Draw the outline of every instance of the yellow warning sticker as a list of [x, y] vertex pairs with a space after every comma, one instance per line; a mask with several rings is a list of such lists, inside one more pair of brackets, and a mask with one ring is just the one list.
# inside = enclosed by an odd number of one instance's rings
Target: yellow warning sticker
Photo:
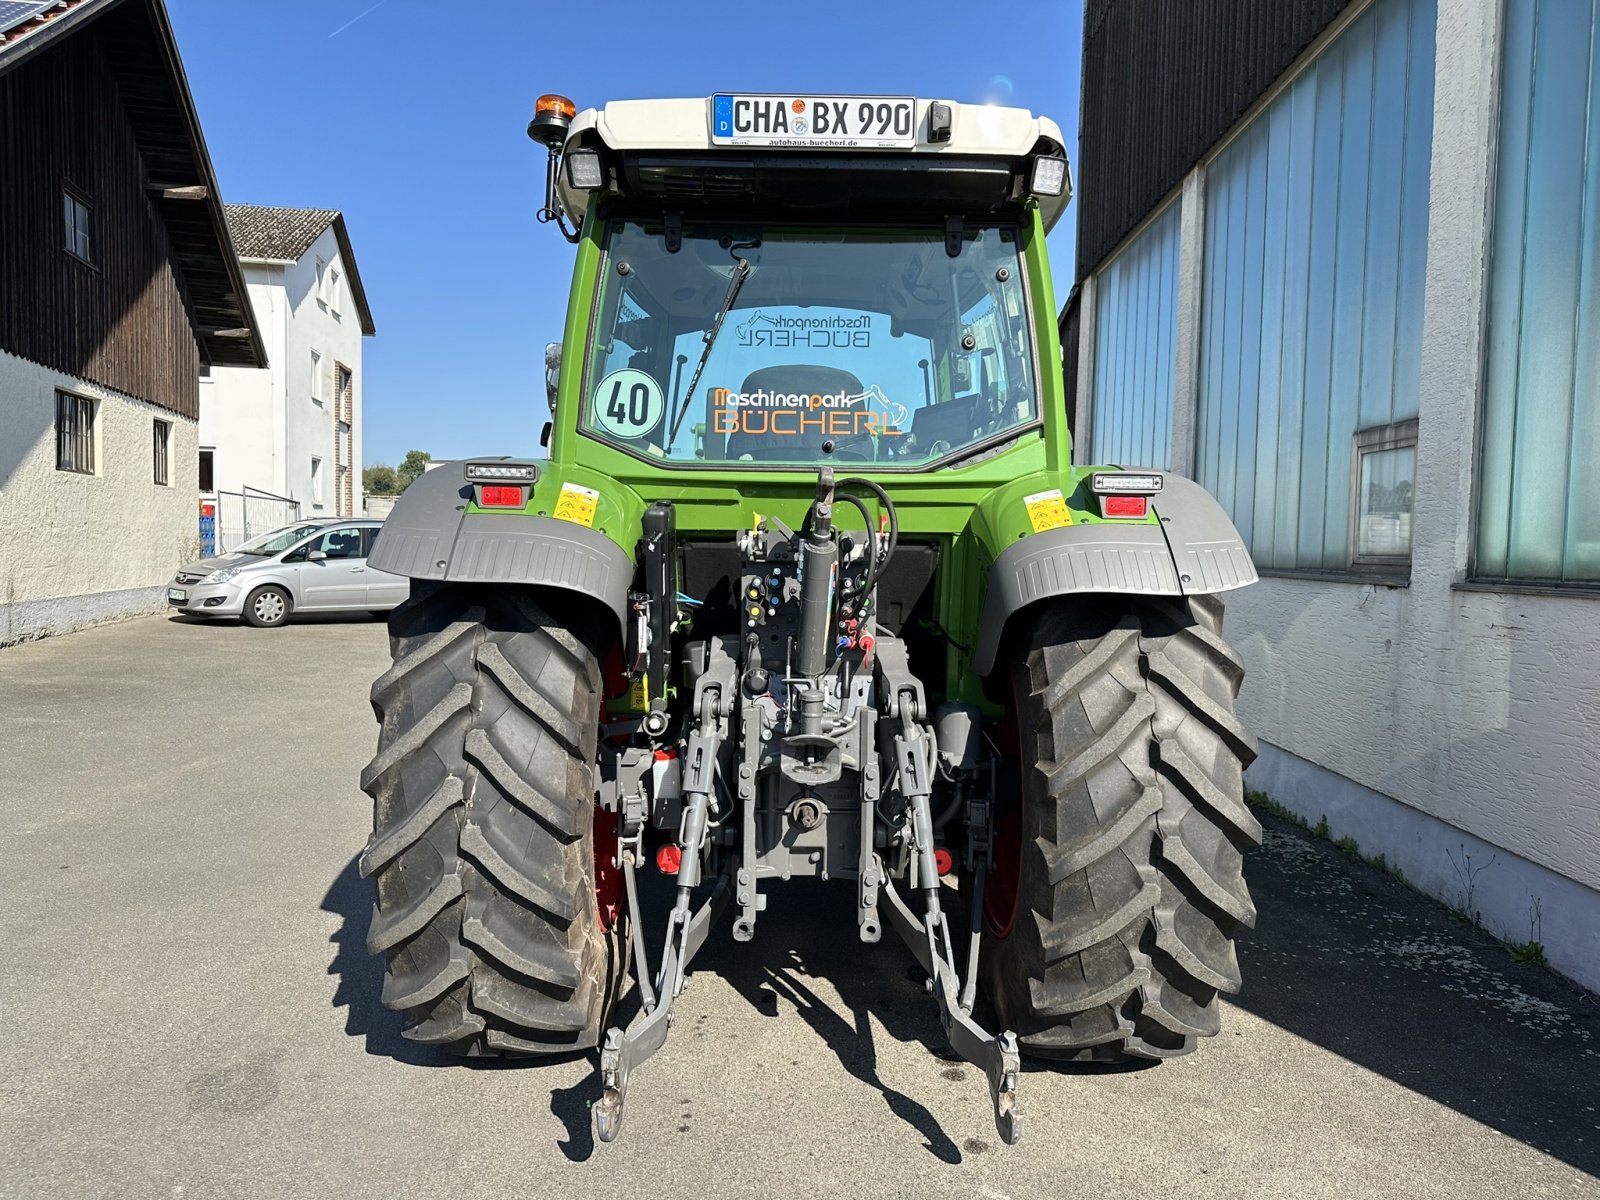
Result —
[[629, 706], [632, 711], [639, 712], [645, 712], [649, 710], [650, 698], [648, 673], [642, 673], [632, 681], [629, 694]]
[[553, 514], [555, 518], [590, 527], [594, 524], [599, 495], [597, 490], [568, 482], [563, 484]]
[[1063, 494], [1058, 488], [1025, 496], [1024, 501], [1032, 529], [1035, 533], [1072, 525], [1073, 521], [1064, 499]]

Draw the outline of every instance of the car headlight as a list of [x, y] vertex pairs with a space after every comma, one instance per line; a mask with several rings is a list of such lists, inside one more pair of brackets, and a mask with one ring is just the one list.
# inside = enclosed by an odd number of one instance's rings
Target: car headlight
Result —
[[238, 574], [239, 568], [233, 567], [216, 570], [209, 574], [202, 582], [206, 584], [219, 584], [229, 582]]

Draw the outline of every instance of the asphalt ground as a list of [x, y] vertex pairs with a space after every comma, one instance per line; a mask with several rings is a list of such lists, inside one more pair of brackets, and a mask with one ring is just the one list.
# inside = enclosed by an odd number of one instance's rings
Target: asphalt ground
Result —
[[1139, 1071], [1027, 1068], [1020, 1091], [1027, 1132], [1017, 1148], [997, 1143], [981, 1073], [951, 1060], [909, 954], [891, 940], [861, 948], [846, 888], [775, 887], [752, 946], [717, 932], [703, 951], [666, 1048], [634, 1076], [621, 1139], [603, 1146], [591, 1140], [592, 1059], [489, 1068], [452, 1063], [403, 1041], [398, 1017], [379, 1006], [380, 965], [364, 949], [372, 895], [354, 867], [371, 819], [356, 779], [376, 740], [366, 689], [388, 660], [381, 623], [329, 620], [266, 631], [153, 618], [0, 650], [0, 1194], [8, 1196], [497, 1196], [1462, 1197], [1600, 1197], [1600, 1001], [1544, 970], [1513, 964], [1504, 948], [1389, 877], [1276, 821], [1249, 871], [1261, 918], [1241, 947], [1246, 990], [1224, 1009], [1224, 1031], [1193, 1056]]

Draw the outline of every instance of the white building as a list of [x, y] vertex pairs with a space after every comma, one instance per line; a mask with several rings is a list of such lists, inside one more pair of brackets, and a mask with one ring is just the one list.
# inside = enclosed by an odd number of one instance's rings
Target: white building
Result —
[[[1098, 223], [1065, 324], [1075, 329], [1079, 461], [1163, 466], [1192, 476], [1219, 496], [1254, 553], [1263, 581], [1229, 597], [1228, 631], [1248, 667], [1240, 708], [1263, 742], [1249, 781], [1301, 815], [1400, 867], [1413, 885], [1471, 913], [1509, 942], [1540, 941], [1553, 967], [1600, 988], [1600, 45], [1598, 0], [1322, 0], [1272, 13], [1248, 3], [1203, 6], [1213, 28], [1196, 56], [1163, 50], [1197, 42], [1188, 6], [1173, 6], [1170, 25], [1111, 20], [1105, 0], [1085, 44], [1083, 228]], [[1317, 22], [1282, 62], [1241, 78], [1280, 47], [1288, 21]], [[1145, 148], [1122, 185], [1107, 185], [1124, 144]], [[1150, 137], [1122, 120], [1144, 94], [1151, 98]], [[1164, 112], [1204, 113], [1216, 122], [1160, 126]], [[1138, 73], [1169, 61], [1170, 78]], [[1263, 53], [1234, 51], [1248, 37]]]
[[334, 210], [226, 205], [228, 225], [244, 268], [250, 299], [271, 361], [268, 371], [217, 369], [201, 382], [199, 440], [201, 494], [218, 502], [218, 548], [225, 548], [294, 517], [362, 515], [362, 339], [375, 331], [342, 214]]

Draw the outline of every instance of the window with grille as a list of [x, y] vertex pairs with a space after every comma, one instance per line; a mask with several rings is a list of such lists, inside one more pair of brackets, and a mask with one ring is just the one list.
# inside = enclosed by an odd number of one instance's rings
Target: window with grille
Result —
[[57, 399], [57, 469], [76, 473], [95, 474], [95, 432], [96, 402], [89, 398], [58, 391]]
[[161, 420], [155, 420], [153, 424], [153, 477], [155, 485], [170, 486], [170, 449], [171, 423]]
[[63, 207], [65, 227], [65, 249], [75, 257], [86, 263], [91, 263], [90, 211], [87, 203], [73, 192], [67, 191], [63, 193]]

